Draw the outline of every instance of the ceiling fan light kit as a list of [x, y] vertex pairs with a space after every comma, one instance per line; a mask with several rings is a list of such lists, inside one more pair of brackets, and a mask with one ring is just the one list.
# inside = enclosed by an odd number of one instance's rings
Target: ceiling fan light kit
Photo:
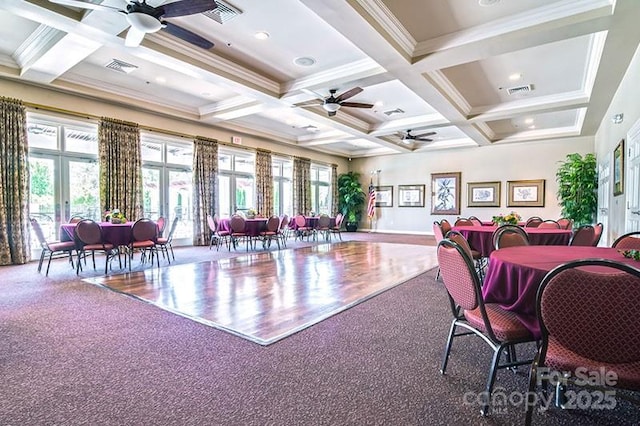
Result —
[[139, 12], [131, 12], [126, 15], [127, 20], [131, 26], [145, 33], [153, 33], [158, 31], [163, 27], [160, 21], [152, 16]]
[[325, 103], [321, 106], [328, 112], [336, 112], [342, 106], [338, 103]]

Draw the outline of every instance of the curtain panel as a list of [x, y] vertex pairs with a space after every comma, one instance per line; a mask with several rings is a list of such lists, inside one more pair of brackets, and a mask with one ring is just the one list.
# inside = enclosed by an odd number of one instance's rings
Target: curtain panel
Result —
[[193, 237], [193, 245], [197, 246], [208, 245], [211, 231], [208, 226], [207, 217], [209, 215], [214, 216], [218, 208], [218, 141], [213, 139], [198, 137], [194, 140], [193, 159], [193, 208], [194, 220]]
[[100, 192], [101, 207], [103, 211], [115, 209], [119, 209], [127, 219], [133, 221], [143, 217], [142, 196], [142, 177], [140, 131], [137, 124], [102, 117], [98, 130], [99, 142]]
[[28, 150], [25, 108], [19, 100], [0, 97], [0, 265], [23, 264], [30, 260], [29, 205], [29, 173]]
[[331, 167], [332, 171], [331, 172], [331, 193], [332, 207], [331, 211], [334, 218], [338, 212], [339, 199], [338, 182], [337, 164], [332, 164]]
[[256, 153], [256, 184], [257, 200], [256, 211], [261, 215], [265, 217], [270, 217], [274, 213], [273, 203], [273, 180], [272, 159], [271, 152], [258, 149]]
[[294, 211], [293, 215], [300, 214], [307, 215], [311, 209], [311, 183], [310, 176], [311, 164], [310, 159], [297, 157], [294, 157], [293, 162], [293, 189], [294, 195], [293, 199]]

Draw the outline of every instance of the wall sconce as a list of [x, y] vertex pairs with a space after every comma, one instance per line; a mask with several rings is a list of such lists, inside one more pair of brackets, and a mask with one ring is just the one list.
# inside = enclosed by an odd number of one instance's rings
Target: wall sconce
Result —
[[615, 124], [619, 124], [623, 122], [624, 114], [622, 113], [617, 113], [619, 114], [615, 114], [612, 118], [612, 122]]

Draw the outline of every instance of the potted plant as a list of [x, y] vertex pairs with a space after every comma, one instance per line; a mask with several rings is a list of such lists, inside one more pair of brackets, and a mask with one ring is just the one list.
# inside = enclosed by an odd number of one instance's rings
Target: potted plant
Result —
[[344, 215], [345, 227], [347, 231], [352, 232], [356, 231], [363, 211], [363, 206], [366, 196], [359, 180], [360, 175], [356, 172], [350, 172], [339, 175], [338, 179], [339, 205], [339, 211]]
[[559, 203], [562, 208], [562, 215], [567, 218], [572, 219], [577, 227], [588, 224], [594, 224], [597, 208], [597, 189], [598, 185], [597, 166], [595, 155], [590, 153], [582, 157], [579, 153], [567, 154], [566, 160], [562, 162], [556, 174], [556, 178], [558, 185], [558, 194]]

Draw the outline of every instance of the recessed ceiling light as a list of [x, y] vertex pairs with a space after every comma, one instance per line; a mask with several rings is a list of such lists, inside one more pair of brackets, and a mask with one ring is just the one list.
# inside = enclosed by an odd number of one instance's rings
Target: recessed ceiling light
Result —
[[514, 73], [510, 75], [509, 76], [509, 80], [513, 81], [517, 81], [521, 79], [522, 78], [522, 74], [518, 73]]
[[162, 84], [166, 83], [166, 78], [162, 77], [157, 77], [156, 76], [155, 81], [158, 83]]
[[525, 119], [525, 124], [533, 124], [534, 120], [533, 118], [529, 118]]
[[500, 2], [500, 0], [479, 0], [479, 2], [478, 2], [480, 6], [491, 6], [496, 4]]
[[531, 129], [535, 129], [537, 127], [535, 125], [531, 125], [527, 128]]
[[202, 92], [201, 95], [205, 97], [209, 97], [212, 96], [212, 93], [208, 92]]
[[269, 38], [270, 36], [268, 32], [264, 31], [258, 31], [260, 32], [256, 32], [254, 35], [255, 38], [261, 40], [265, 40]]
[[378, 107], [383, 106], [384, 104], [384, 102], [380, 100], [377, 101], [373, 104]]
[[317, 61], [313, 58], [309, 57], [297, 57], [299, 58], [295, 58], [293, 62], [297, 65], [306, 67], [314, 65]]

